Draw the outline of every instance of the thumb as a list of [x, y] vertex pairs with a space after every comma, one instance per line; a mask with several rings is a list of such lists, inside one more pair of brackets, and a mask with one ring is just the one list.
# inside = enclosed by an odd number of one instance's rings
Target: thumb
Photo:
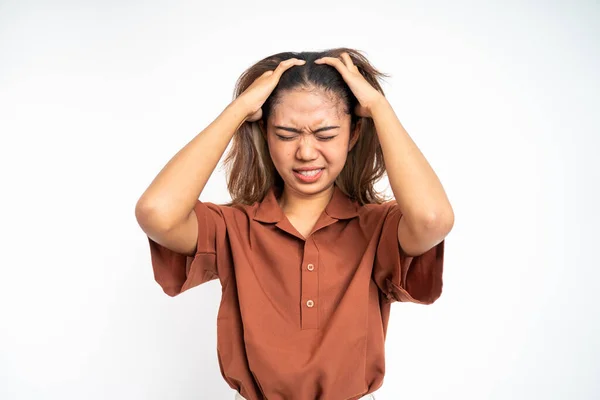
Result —
[[359, 104], [355, 107], [355, 114], [361, 117], [366, 117], [370, 118], [371, 116], [369, 112], [366, 108]]
[[246, 119], [246, 121], [251, 122], [253, 122], [257, 121], [262, 118], [262, 107], [261, 106], [256, 112]]

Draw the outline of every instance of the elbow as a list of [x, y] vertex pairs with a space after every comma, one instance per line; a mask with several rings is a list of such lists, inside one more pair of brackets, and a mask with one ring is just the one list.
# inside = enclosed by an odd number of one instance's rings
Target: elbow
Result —
[[136, 204], [135, 209], [135, 216], [138, 224], [142, 227], [149, 225], [155, 214], [154, 210], [149, 204], [145, 202], [140, 199]]
[[170, 229], [171, 225], [166, 218], [162, 217], [159, 209], [149, 203], [139, 200], [135, 207], [135, 217], [140, 227], [146, 232], [151, 231], [155, 232], [158, 231], [166, 231]]
[[427, 232], [431, 235], [438, 236], [446, 236], [452, 229], [454, 225], [454, 213], [452, 207], [449, 206], [448, 208], [438, 211], [430, 213], [426, 216], [421, 219], [421, 226], [423, 232]]

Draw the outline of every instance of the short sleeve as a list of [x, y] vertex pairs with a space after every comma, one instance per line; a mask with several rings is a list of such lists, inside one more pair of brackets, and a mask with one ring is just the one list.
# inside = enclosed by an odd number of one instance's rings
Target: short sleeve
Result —
[[170, 296], [175, 296], [189, 289], [219, 277], [217, 262], [218, 254], [223, 246], [225, 227], [225, 220], [219, 206], [212, 203], [204, 203], [198, 200], [194, 208], [198, 221], [198, 233], [197, 250], [193, 257], [178, 253], [165, 247], [148, 237], [151, 255], [151, 261], [155, 280], [160, 285], [164, 292]]
[[424, 304], [431, 304], [440, 297], [442, 290], [443, 257], [445, 241], [441, 242], [421, 255], [412, 257], [403, 252], [398, 241], [397, 230], [402, 214], [395, 200], [389, 202], [389, 207], [386, 213], [377, 246], [373, 274], [373, 278], [389, 303], [396, 301]]

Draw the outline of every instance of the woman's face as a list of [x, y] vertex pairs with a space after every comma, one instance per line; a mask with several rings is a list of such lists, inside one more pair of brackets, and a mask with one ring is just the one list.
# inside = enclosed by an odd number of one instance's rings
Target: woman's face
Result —
[[[267, 138], [270, 154], [275, 167], [283, 179], [287, 188], [299, 194], [311, 195], [329, 188], [344, 167], [348, 153], [358, 138], [356, 134], [350, 143], [350, 130], [351, 116], [345, 113], [343, 103], [331, 94], [318, 90], [308, 91], [299, 89], [282, 93], [280, 100], [274, 107], [267, 122]], [[309, 171], [299, 172], [308, 167]]]

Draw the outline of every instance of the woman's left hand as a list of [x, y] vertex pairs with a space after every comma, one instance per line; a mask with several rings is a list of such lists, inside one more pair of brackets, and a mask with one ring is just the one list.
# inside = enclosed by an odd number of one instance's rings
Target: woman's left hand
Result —
[[345, 52], [340, 55], [341, 59], [334, 57], [323, 57], [314, 61], [318, 64], [327, 64], [336, 68], [359, 102], [355, 110], [357, 116], [372, 118], [371, 109], [379, 102], [386, 99], [381, 92], [376, 90], [363, 76], [353, 62], [348, 53]]

